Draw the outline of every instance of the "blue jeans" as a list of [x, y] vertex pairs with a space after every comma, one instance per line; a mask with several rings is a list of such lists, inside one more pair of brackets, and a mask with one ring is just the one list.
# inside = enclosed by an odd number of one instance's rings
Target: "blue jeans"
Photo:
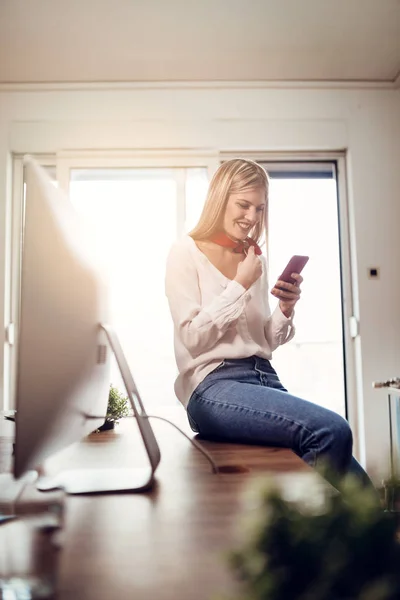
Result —
[[313, 403], [289, 394], [280, 381], [269, 361], [256, 356], [243, 359], [232, 359], [226, 360], [208, 375], [197, 387], [190, 398], [187, 409], [189, 422], [193, 431], [198, 432], [202, 437], [242, 443], [249, 443], [290, 448], [307, 463], [316, 469], [328, 466], [339, 477], [353, 472], [366, 486], [374, 486], [361, 466], [352, 455], [353, 442], [351, 429], [347, 421], [336, 413]]

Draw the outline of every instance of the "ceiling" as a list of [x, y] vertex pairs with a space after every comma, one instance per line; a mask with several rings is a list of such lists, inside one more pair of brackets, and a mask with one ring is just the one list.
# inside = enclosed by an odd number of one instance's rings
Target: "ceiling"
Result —
[[395, 82], [400, 72], [400, 0], [94, 0], [0, 0], [0, 83], [7, 83], [197, 81], [304, 81]]

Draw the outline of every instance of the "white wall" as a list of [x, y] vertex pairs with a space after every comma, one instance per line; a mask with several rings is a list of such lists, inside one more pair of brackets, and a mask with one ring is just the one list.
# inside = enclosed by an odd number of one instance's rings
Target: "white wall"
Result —
[[[378, 90], [231, 88], [161, 87], [106, 90], [13, 91], [0, 93], [0, 246], [0, 309], [4, 315], [3, 296], [4, 281], [6, 188], [9, 183], [9, 152], [52, 152], [69, 149], [89, 149], [176, 148], [234, 150], [329, 150], [348, 149], [349, 198], [354, 227], [353, 236], [355, 265], [354, 284], [358, 297], [357, 311], [360, 318], [361, 384], [359, 401], [364, 417], [359, 424], [361, 440], [365, 433], [367, 467], [383, 473], [388, 461], [388, 423], [386, 409], [386, 394], [371, 389], [371, 381], [400, 375], [400, 234], [398, 230], [400, 222], [400, 90]], [[367, 266], [380, 266], [381, 280], [373, 282], [367, 278]], [[0, 331], [0, 365], [3, 361], [3, 331]]]

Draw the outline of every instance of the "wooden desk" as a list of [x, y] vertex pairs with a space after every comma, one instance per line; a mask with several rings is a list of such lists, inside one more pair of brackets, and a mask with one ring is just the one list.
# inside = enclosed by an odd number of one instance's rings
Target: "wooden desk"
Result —
[[[240, 473], [212, 474], [210, 464], [182, 435], [167, 423], [153, 420], [154, 430], [161, 449], [162, 461], [156, 473], [157, 483], [151, 491], [145, 494], [124, 493], [83, 496], [67, 496], [66, 501], [65, 525], [60, 563], [58, 600], [104, 600], [130, 598], [137, 600], [205, 600], [220, 592], [233, 592], [236, 586], [224, 558], [224, 553], [234, 546], [238, 525], [243, 514], [242, 493], [253, 475], [272, 472], [279, 479], [285, 473], [290, 475], [289, 487], [292, 491], [296, 484], [319, 477], [289, 450], [202, 441], [218, 465], [240, 465]], [[92, 435], [49, 460], [46, 471], [53, 472], [64, 467], [133, 466], [143, 464], [145, 458], [133, 419], [125, 419], [115, 430]], [[171, 418], [187, 432], [193, 434], [187, 424], [184, 409], [179, 408], [156, 413]]]

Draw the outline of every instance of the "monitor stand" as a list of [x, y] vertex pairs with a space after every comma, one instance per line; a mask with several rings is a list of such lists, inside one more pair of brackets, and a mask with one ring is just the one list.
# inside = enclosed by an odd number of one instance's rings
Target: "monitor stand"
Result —
[[63, 471], [53, 477], [41, 477], [37, 484], [37, 488], [42, 491], [48, 491], [57, 488], [62, 488], [67, 494], [79, 494], [121, 491], [133, 491], [138, 492], [147, 490], [152, 487], [154, 480], [154, 474], [161, 457], [159, 447], [130, 370], [118, 338], [114, 330], [109, 325], [101, 324], [101, 329], [105, 332], [107, 339], [114, 354], [132, 407], [149, 461], [149, 467], [136, 468], [80, 469]]

